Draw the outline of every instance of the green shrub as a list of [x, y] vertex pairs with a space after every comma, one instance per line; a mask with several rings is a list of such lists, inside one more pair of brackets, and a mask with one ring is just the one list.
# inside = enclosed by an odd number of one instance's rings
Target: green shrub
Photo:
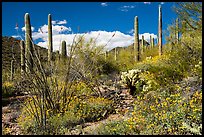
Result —
[[149, 96], [138, 96], [134, 106], [135, 106], [131, 119], [129, 122], [132, 123], [137, 123], [139, 128], [140, 127], [147, 127], [145, 128], [141, 128], [140, 133], [141, 134], [146, 134], [150, 135], [154, 134], [161, 135], [168, 134], [173, 135], [178, 134], [180, 135], [185, 134], [190, 132], [184, 127], [183, 128], [183, 123], [195, 123], [199, 126], [202, 122], [202, 92], [196, 91], [191, 98], [189, 95], [189, 99], [184, 96], [180, 93], [179, 92], [168, 96], [163, 96], [159, 94], [152, 94]]
[[118, 120], [116, 121], [109, 121], [103, 124], [99, 125], [100, 126], [96, 128], [95, 131], [92, 132], [94, 132], [98, 135], [134, 135], [138, 134], [138, 130], [133, 129], [132, 127], [134, 126], [133, 124], [129, 124], [126, 120]]
[[15, 95], [15, 89], [14, 82], [11, 82], [7, 81], [3, 83], [2, 86], [2, 97], [7, 98], [5, 97], [10, 97]]
[[[58, 134], [65, 134], [69, 129], [70, 128], [78, 124], [85, 122], [92, 121], [96, 121], [106, 117], [107, 115], [113, 111], [112, 105], [112, 101], [102, 98], [91, 97], [82, 99], [77, 97], [78, 96], [73, 96], [67, 108], [61, 113], [54, 114], [50, 109], [47, 109], [46, 112], [42, 112], [47, 114], [46, 121], [46, 128], [44, 129], [39, 126], [39, 121], [35, 121], [37, 120], [36, 115], [41, 113], [41, 112], [40, 108], [36, 107], [33, 106], [35, 105], [32, 98], [28, 99], [25, 103], [26, 106], [22, 108], [22, 112], [20, 116], [17, 120], [24, 134], [49, 134], [53, 135]], [[36, 113], [32, 115], [30, 113]], [[27, 105], [30, 104], [32, 105]]]

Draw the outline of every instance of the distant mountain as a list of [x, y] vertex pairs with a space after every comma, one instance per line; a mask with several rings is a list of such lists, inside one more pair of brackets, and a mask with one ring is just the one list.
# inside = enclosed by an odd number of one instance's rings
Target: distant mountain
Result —
[[[12, 59], [14, 59], [14, 68], [17, 69], [15, 68], [20, 68], [20, 40], [18, 40], [12, 37], [3, 36], [2, 39], [2, 69], [5, 70], [10, 70], [10, 67]], [[37, 45], [35, 45], [37, 50], [38, 50], [40, 55], [40, 59], [42, 62], [47, 61], [47, 49], [39, 46]]]
[[[116, 48], [119, 53], [121, 49], [122, 51], [122, 49], [125, 50], [125, 49], [129, 51], [133, 51], [134, 47], [134, 43], [126, 47], [116, 47]], [[148, 41], [144, 40], [144, 44], [145, 46], [149, 46], [150, 45]], [[115, 48], [112, 49], [108, 52], [112, 52], [110, 53], [115, 52]], [[142, 41], [143, 40], [139, 40], [139, 45], [141, 45]]]

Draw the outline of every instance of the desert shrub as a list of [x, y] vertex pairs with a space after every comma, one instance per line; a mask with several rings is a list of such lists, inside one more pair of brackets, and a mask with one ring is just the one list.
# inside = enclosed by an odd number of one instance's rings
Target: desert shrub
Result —
[[79, 99], [78, 102], [75, 101], [70, 104], [69, 110], [72, 109], [75, 115], [79, 117], [83, 121], [95, 121], [100, 120], [100, 119], [105, 117], [108, 114], [113, 111], [112, 105], [113, 102], [109, 100], [103, 98], [97, 97], [99, 98], [92, 97], [90, 97], [86, 99]]
[[168, 92], [173, 92], [174, 90], [173, 85], [179, 81], [184, 77], [183, 73], [177, 70], [175, 65], [170, 64], [169, 61], [169, 56], [171, 55], [165, 54], [160, 57], [158, 56], [145, 58], [147, 59], [142, 62], [138, 63], [135, 67], [135, 69], [139, 69], [144, 71], [145, 73], [142, 74], [143, 79], [150, 82], [151, 88], [148, 89], [154, 90], [158, 90], [168, 87]]
[[[145, 128], [141, 128], [140, 132], [138, 133], [143, 134], [148, 134], [150, 135], [155, 134], [159, 135], [164, 134], [186, 134], [190, 132], [183, 127], [183, 123], [187, 122], [190, 123], [195, 123], [198, 125], [202, 123], [202, 101], [201, 97], [203, 93], [198, 91], [193, 94], [193, 97], [187, 97], [187, 98], [180, 93], [171, 94], [171, 95], [165, 97], [159, 94], [152, 94], [149, 96], [139, 96], [137, 97], [138, 101], [135, 101], [135, 106], [130, 122], [137, 123], [143, 119], [143, 121], [137, 125], [139, 126], [137, 127], [147, 127]], [[138, 117], [142, 117], [139, 120]], [[187, 99], [190, 98], [190, 100]]]
[[100, 125], [92, 132], [96, 133], [98, 135], [134, 135], [138, 134], [138, 130], [136, 128], [136, 130], [131, 127], [133, 127], [136, 125], [128, 123], [128, 121], [124, 120], [118, 120], [116, 121], [107, 121], [107, 122]]
[[101, 58], [102, 59], [99, 59], [97, 64], [101, 66], [99, 69], [100, 74], [109, 74], [115, 72], [119, 72], [119, 68], [115, 62], [110, 60], [106, 60]]
[[[41, 116], [38, 114], [42, 113], [40, 109], [41, 108], [38, 108], [34, 107], [35, 103], [31, 98], [26, 100], [25, 104], [29, 103], [32, 105], [28, 105], [22, 108], [22, 112], [19, 118], [18, 117], [18, 122], [24, 134], [53, 134], [51, 135], [59, 134], [63, 134], [70, 128], [78, 124], [85, 122], [91, 121], [95, 121], [105, 117], [110, 113], [113, 111], [112, 108], [112, 102], [109, 100], [103, 98], [99, 98], [91, 97], [85, 99], [77, 98], [77, 96], [73, 96], [67, 108], [65, 108], [64, 113], [53, 113], [51, 109], [46, 110], [46, 112], [42, 112], [47, 114], [46, 123], [46, 128], [39, 128], [38, 122], [35, 120], [38, 120], [37, 115]], [[31, 116], [30, 113], [34, 113]]]
[[15, 94], [15, 87], [14, 82], [5, 81], [2, 85], [2, 97], [8, 97], [16, 95]]

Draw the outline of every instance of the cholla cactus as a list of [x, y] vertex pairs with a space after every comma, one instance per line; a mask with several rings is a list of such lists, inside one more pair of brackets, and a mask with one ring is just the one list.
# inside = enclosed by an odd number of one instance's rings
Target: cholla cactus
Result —
[[127, 85], [130, 89], [130, 94], [133, 95], [136, 89], [136, 85], [138, 81], [139, 82], [141, 80], [139, 76], [142, 71], [138, 69], [131, 69], [133, 70], [129, 70], [128, 72], [122, 72], [121, 78], [123, 83], [127, 84]]

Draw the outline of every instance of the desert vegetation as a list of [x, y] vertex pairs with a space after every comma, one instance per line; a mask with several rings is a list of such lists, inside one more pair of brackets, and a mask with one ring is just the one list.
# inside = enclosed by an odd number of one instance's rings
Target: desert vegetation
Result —
[[[20, 115], [15, 119], [18, 126], [19, 134], [26, 135], [85, 135], [89, 134], [98, 135], [202, 135], [202, 27], [202, 3], [196, 2], [188, 3], [178, 3], [178, 7], [174, 9], [178, 16], [175, 20], [176, 23], [170, 24], [168, 29], [169, 35], [166, 37], [167, 43], [162, 45], [162, 35], [161, 28], [162, 24], [161, 13], [163, 12], [159, 6], [159, 43], [155, 44], [153, 39], [148, 46], [144, 40], [139, 41], [138, 34], [139, 20], [137, 16], [135, 19], [135, 42], [131, 45], [127, 47], [117, 47], [109, 51], [104, 51], [104, 45], [98, 47], [93, 39], [85, 43], [84, 38], [86, 34], [80, 36], [76, 34], [71, 45], [68, 45], [64, 39], [61, 44], [61, 51], [53, 52], [51, 18], [51, 14], [48, 15], [48, 50], [39, 47], [33, 43], [31, 32], [31, 22], [29, 13], [25, 13], [25, 40], [17, 40], [7, 37], [3, 37], [2, 49], [3, 53], [2, 87], [2, 96], [3, 106], [7, 104], [11, 97], [25, 96], [25, 100], [17, 99], [17, 102], [20, 106], [18, 110]], [[9, 124], [4, 122], [2, 125], [2, 134], [7, 135], [14, 134]], [[13, 48], [13, 44], [18, 45], [20, 50]], [[9, 48], [5, 48], [6, 43]]]

